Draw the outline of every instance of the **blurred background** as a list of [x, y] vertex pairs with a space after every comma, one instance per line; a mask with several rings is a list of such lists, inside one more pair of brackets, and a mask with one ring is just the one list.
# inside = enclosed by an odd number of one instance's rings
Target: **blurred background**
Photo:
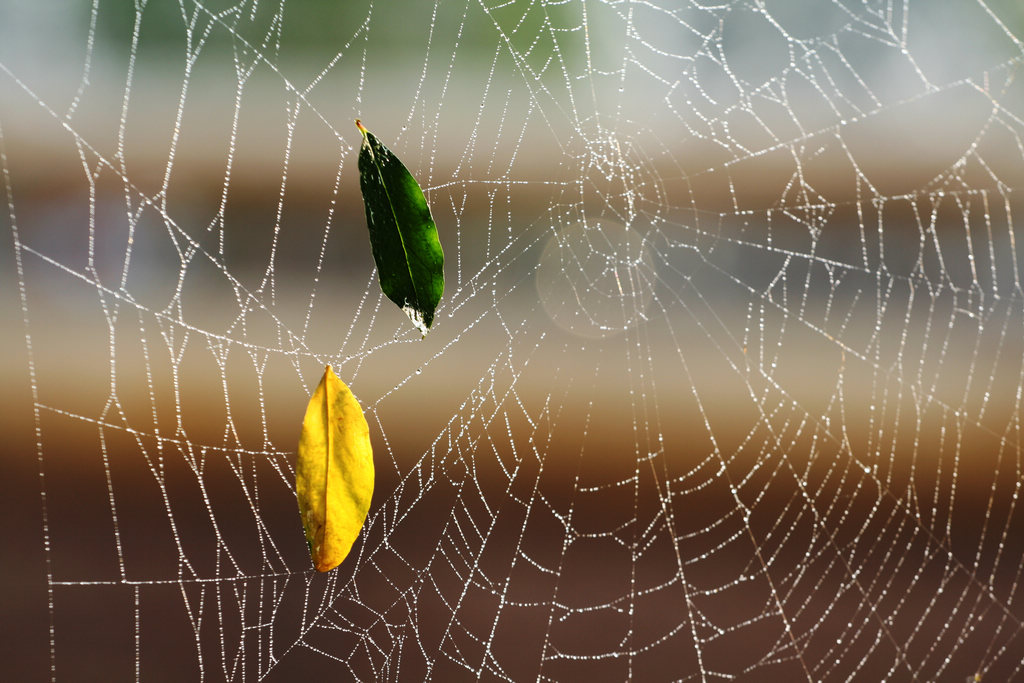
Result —
[[[300, 675], [365, 680], [853, 680], [1010, 680], [1024, 677], [1024, 514], [1021, 510], [1024, 305], [1019, 189], [1024, 185], [1023, 9], [1015, 2], [595, 2], [127, 2], [62, 3], [9, 0], [0, 9], [0, 128], [5, 246], [1, 251], [3, 623], [0, 665], [4, 680], [297, 680]], [[294, 450], [307, 398], [329, 362], [365, 407], [378, 467], [373, 509], [349, 560], [326, 576], [312, 570], [294, 499]], [[426, 192], [446, 253], [446, 287], [434, 328], [424, 340], [378, 287], [357, 183], [358, 118], [404, 161]]]

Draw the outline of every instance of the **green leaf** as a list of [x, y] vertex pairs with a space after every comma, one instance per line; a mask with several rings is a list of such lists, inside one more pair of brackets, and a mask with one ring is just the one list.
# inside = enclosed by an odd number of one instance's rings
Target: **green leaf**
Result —
[[357, 120], [356, 124], [363, 136], [358, 162], [360, 181], [373, 255], [376, 263], [381, 288], [385, 295], [402, 309], [424, 336], [431, 326], [436, 308], [444, 289], [443, 254], [436, 228], [421, 188], [400, 160]]

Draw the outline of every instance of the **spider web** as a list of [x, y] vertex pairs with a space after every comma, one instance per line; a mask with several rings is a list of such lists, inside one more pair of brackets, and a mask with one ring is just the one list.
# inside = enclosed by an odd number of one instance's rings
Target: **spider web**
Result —
[[[97, 1], [80, 7], [7, 2], [0, 25], [0, 136], [7, 243], [3, 258], [5, 445], [5, 679], [298, 680], [301, 675], [363, 680], [977, 680], [1024, 679], [1024, 514], [1021, 510], [1024, 297], [1015, 217], [1022, 213], [1024, 13], [1015, 2], [745, 1], [726, 2], [489, 0], [427, 3]], [[363, 535], [340, 568], [322, 576], [312, 569], [294, 501], [294, 450], [305, 402], [328, 362], [353, 389], [369, 419], [378, 477]], [[426, 191], [446, 253], [446, 288], [433, 331], [424, 339], [379, 291], [365, 230], [356, 169], [357, 116], [404, 160]]]

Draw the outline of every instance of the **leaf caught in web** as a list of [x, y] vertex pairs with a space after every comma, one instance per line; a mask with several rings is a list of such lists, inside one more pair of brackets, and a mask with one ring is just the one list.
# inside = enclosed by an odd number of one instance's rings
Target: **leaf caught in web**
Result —
[[319, 384], [311, 396], [302, 425], [296, 468], [296, 490], [300, 514], [313, 561], [318, 571], [326, 572], [339, 565], [348, 554], [366, 519], [374, 487], [374, 467], [368, 426], [358, 401], [328, 365]]
[[431, 326], [436, 308], [444, 289], [443, 254], [436, 228], [421, 188], [400, 160], [357, 120], [356, 124], [363, 136], [358, 162], [360, 181], [373, 255], [376, 263], [381, 288], [385, 295], [402, 309], [424, 336]]

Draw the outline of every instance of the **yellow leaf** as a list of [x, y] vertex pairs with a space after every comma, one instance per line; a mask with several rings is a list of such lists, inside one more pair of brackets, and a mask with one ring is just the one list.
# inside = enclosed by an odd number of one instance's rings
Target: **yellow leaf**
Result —
[[366, 519], [374, 487], [374, 468], [368, 426], [358, 401], [328, 365], [320, 382], [310, 399], [304, 419], [299, 443], [296, 470], [296, 489], [300, 514], [313, 561], [318, 571], [326, 572], [339, 565], [347, 556]]

